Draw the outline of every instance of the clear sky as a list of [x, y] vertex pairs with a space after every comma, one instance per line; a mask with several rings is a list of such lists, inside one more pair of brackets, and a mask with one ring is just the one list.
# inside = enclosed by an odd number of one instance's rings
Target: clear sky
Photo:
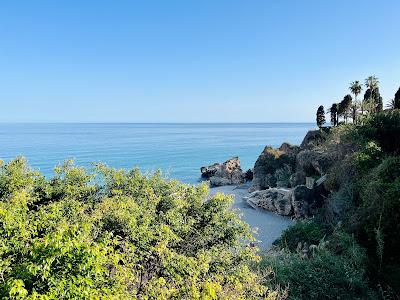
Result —
[[52, 1], [3, 1], [0, 6], [0, 122], [279, 122], [314, 121], [316, 108], [321, 104], [328, 106], [348, 93], [349, 82], [357, 79], [362, 81], [369, 75], [376, 75], [381, 80], [381, 94], [387, 102], [400, 86], [400, 1], [355, 1], [290, 0], [258, 1], [212, 0], [208, 1]]

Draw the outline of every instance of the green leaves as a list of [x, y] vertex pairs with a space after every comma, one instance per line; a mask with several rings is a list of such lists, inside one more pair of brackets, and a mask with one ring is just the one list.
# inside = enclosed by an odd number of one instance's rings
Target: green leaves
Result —
[[106, 299], [252, 299], [261, 297], [265, 290], [259, 282], [259, 277], [249, 269], [248, 264], [257, 261], [256, 248], [246, 246], [252, 238], [249, 229], [230, 208], [232, 199], [220, 193], [209, 200], [206, 185], [191, 186], [163, 179], [159, 173], [146, 177], [137, 170], [128, 171], [111, 169], [100, 164], [91, 174], [69, 161], [55, 169], [55, 177], [47, 179], [30, 169], [21, 157], [14, 161], [0, 166], [0, 299]]

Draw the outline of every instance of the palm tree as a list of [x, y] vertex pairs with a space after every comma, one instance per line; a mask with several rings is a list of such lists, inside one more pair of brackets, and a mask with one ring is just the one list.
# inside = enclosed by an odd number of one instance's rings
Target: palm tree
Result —
[[394, 108], [396, 109], [400, 109], [400, 87], [395, 94], [394, 101]]
[[360, 107], [360, 103], [356, 101], [353, 101], [350, 108], [351, 110], [351, 115], [353, 122], [353, 124], [356, 124], [358, 119], [357, 118], [357, 112]]
[[[358, 80], [351, 82], [350, 85], [349, 89], [354, 95], [354, 106], [362, 106], [361, 107], [361, 112], [363, 115], [363, 108], [362, 103], [359, 105], [357, 100], [357, 96], [361, 93], [362, 89], [362, 86]], [[353, 115], [354, 117], [354, 114]]]
[[371, 90], [371, 94], [379, 85], [379, 81], [377, 77], [373, 75], [374, 76], [370, 76], [366, 79], [365, 80], [365, 86]]
[[363, 100], [368, 102], [369, 111], [370, 113], [375, 111], [375, 108], [376, 104], [373, 100], [375, 93], [374, 93], [377, 88], [378, 90], [379, 82], [379, 81], [377, 77], [373, 75], [365, 79], [365, 85], [367, 88], [366, 95], [368, 95], [368, 97]]
[[387, 105], [385, 106], [389, 109], [395, 109], [396, 105], [395, 99], [391, 99]]

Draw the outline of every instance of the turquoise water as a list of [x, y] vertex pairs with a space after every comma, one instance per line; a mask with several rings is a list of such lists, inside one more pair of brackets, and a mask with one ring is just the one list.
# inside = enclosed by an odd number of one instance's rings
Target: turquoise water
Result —
[[299, 144], [308, 130], [314, 128], [315, 124], [307, 123], [289, 123], [241, 124], [125, 124], [121, 123], [111, 124], [106, 124], [0, 124], [0, 158], [7, 161], [19, 155], [25, 156], [33, 167], [41, 171], [48, 176], [53, 175], [53, 167], [67, 159], [74, 158], [77, 164], [89, 167], [96, 162], [104, 162], [110, 166], [117, 168], [127, 168], [138, 167], [145, 172], [160, 169], [169, 176], [187, 183], [196, 183], [199, 179], [200, 167], [216, 162], [221, 162], [233, 156], [240, 156], [243, 169], [252, 168], [258, 156], [266, 145], [278, 147], [282, 142], [289, 142], [295, 144]]

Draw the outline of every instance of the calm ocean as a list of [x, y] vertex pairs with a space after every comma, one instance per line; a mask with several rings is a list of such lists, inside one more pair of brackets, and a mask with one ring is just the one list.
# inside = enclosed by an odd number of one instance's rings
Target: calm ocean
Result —
[[111, 124], [66, 124], [0, 124], [0, 159], [7, 161], [19, 155], [25, 156], [33, 167], [41, 171], [48, 176], [53, 175], [53, 167], [67, 159], [72, 158], [80, 165], [88, 167], [95, 162], [104, 162], [108, 165], [117, 168], [127, 168], [138, 167], [143, 171], [152, 171], [160, 169], [169, 176], [187, 183], [196, 183], [199, 179], [200, 167], [216, 162], [222, 162], [233, 156], [240, 156], [243, 169], [252, 168], [258, 156], [266, 145], [277, 147], [283, 142], [299, 144], [308, 130], [316, 126], [310, 123], [223, 124], [125, 124], [121, 123]]

